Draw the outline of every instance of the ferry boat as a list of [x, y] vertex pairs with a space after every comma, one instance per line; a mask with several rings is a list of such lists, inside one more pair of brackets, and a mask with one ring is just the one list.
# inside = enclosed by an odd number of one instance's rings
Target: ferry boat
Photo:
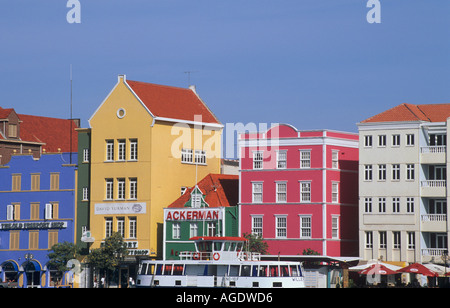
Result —
[[244, 245], [248, 239], [241, 237], [195, 237], [190, 240], [194, 240], [196, 251], [179, 252], [180, 260], [144, 260], [140, 262], [136, 283], [136, 287], [226, 287], [249, 288], [305, 288], [303, 270], [301, 262], [279, 261], [262, 261], [259, 253], [244, 252]]

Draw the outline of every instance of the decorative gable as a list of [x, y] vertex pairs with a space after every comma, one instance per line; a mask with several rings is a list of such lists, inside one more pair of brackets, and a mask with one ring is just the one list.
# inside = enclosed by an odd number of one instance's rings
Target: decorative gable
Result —
[[202, 208], [209, 207], [208, 203], [206, 203], [204, 199], [205, 195], [202, 192], [197, 185], [196, 185], [190, 194], [190, 199], [185, 203], [184, 207], [197, 208]]

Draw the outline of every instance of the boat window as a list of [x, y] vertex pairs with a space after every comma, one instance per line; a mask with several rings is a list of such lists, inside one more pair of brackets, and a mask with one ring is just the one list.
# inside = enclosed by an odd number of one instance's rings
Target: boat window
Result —
[[238, 244], [237, 242], [237, 251], [241, 251], [243, 246], [243, 243], [239, 242]]
[[257, 277], [258, 275], [258, 267], [259, 266], [255, 265], [253, 267], [252, 273], [252, 277]]
[[280, 275], [283, 277], [289, 277], [289, 269], [287, 265], [280, 265]]
[[172, 269], [172, 265], [170, 264], [166, 264], [164, 267], [164, 274], [167, 275], [171, 275]]
[[231, 243], [230, 251], [235, 251], [236, 247], [236, 243], [234, 242]]
[[230, 249], [230, 242], [225, 242], [225, 246], [224, 251], [229, 251]]
[[147, 275], [153, 275], [154, 273], [154, 269], [155, 265], [153, 264], [148, 264]]
[[297, 277], [299, 276], [298, 269], [296, 265], [290, 265], [290, 275], [293, 277]]
[[222, 247], [222, 242], [214, 242], [214, 250], [217, 251], [221, 251]]
[[239, 265], [230, 265], [229, 277], [230, 276], [238, 276], [239, 274]]
[[210, 241], [206, 242], [205, 243], [205, 251], [207, 252], [211, 252], [212, 250], [212, 242], [208, 242]]
[[241, 276], [245, 276], [246, 277], [250, 276], [251, 270], [251, 265], [242, 265], [241, 268]]
[[143, 263], [142, 265], [141, 263], [141, 267], [139, 273], [141, 275], [145, 275], [147, 270], [147, 263]]
[[266, 277], [267, 275], [267, 265], [260, 265], [259, 268], [259, 277]]
[[183, 275], [183, 264], [175, 264], [173, 268], [173, 275]]
[[163, 265], [164, 264], [157, 264], [156, 267], [156, 275], [162, 275]]
[[271, 277], [277, 277], [279, 276], [278, 269], [278, 265], [270, 265], [269, 268], [269, 272]]

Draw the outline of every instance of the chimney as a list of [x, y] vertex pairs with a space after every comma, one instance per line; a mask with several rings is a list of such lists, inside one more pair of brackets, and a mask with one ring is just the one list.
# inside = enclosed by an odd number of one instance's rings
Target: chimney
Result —
[[120, 81], [126, 82], [126, 75], [124, 74], [119, 74], [118, 77], [118, 82], [122, 82]]

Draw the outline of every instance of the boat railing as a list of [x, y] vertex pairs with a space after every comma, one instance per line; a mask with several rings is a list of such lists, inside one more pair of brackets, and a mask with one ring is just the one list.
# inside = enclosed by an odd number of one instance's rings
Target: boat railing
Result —
[[261, 261], [261, 255], [260, 253], [240, 251], [239, 252], [233, 251], [225, 251], [227, 252], [221, 251], [205, 252], [189, 251], [181, 251], [179, 255], [180, 260], [205, 260], [210, 261], [229, 260], [252, 261]]

